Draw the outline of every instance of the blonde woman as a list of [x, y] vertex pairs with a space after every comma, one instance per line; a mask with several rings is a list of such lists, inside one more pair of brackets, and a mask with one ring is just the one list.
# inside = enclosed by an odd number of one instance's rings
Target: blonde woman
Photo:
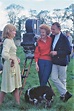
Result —
[[15, 99], [18, 104], [20, 104], [19, 87], [20, 88], [22, 86], [21, 81], [20, 68], [19, 64], [19, 60], [16, 55], [16, 51], [17, 49], [14, 42], [13, 38], [14, 38], [16, 34], [16, 30], [15, 26], [11, 24], [7, 24], [4, 28], [3, 30], [3, 34], [2, 35], [4, 39], [2, 54], [2, 58], [4, 59], [3, 71], [2, 78], [1, 88], [0, 99], [0, 103], [1, 105], [4, 99], [5, 94], [7, 93], [11, 93], [13, 92]]

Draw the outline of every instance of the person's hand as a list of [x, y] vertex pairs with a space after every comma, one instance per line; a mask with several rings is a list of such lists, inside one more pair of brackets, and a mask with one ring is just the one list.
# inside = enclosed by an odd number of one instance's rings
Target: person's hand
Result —
[[10, 64], [12, 68], [14, 65], [14, 60], [12, 59], [10, 59]]
[[51, 51], [50, 54], [50, 56], [54, 56], [57, 55], [57, 51]]
[[39, 67], [36, 61], [36, 67], [37, 73], [39, 71]]

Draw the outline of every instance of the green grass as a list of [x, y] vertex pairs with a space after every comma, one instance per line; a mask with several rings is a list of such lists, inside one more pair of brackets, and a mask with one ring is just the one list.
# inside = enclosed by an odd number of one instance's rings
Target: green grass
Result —
[[[50, 111], [48, 110], [53, 111], [74, 111], [74, 59], [71, 59], [71, 61], [68, 66], [67, 73], [67, 87], [68, 91], [70, 91], [73, 95], [73, 96], [70, 100], [65, 103], [62, 102], [59, 98], [59, 94], [53, 83], [50, 81], [53, 89], [55, 90], [53, 91], [57, 94], [56, 95], [54, 98], [54, 103], [53, 101], [52, 106], [49, 110], [49, 108], [44, 108], [44, 105], [42, 104], [40, 104], [36, 106], [26, 103], [25, 100], [24, 96], [25, 92], [27, 89], [32, 87], [35, 86], [39, 85], [38, 75], [35, 68], [35, 64], [33, 60], [33, 64], [32, 64], [28, 78], [26, 80], [26, 84], [24, 88], [23, 92], [20, 99], [21, 102], [20, 105], [17, 105], [14, 98], [13, 94], [10, 94], [10, 93], [5, 96], [5, 99], [3, 103], [0, 107], [0, 111]], [[17, 54], [17, 55], [20, 59], [21, 61], [20, 65], [21, 67], [21, 71], [22, 71], [24, 63], [25, 57], [25, 52], [24, 54], [23, 49], [22, 47], [18, 47]], [[0, 76], [0, 87], [1, 85], [1, 74]], [[28, 63], [29, 65], [29, 60]]]

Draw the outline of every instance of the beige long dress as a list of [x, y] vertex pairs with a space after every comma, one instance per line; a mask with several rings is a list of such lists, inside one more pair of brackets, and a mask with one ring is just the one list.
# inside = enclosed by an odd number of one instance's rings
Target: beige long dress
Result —
[[[14, 40], [12, 39], [5, 38], [7, 39], [4, 40], [2, 54], [2, 58], [6, 59], [5, 60], [3, 67], [2, 81], [1, 86], [1, 91], [6, 92], [4, 93], [12, 92], [16, 89], [14, 88], [20, 88], [22, 85], [21, 80], [20, 67], [18, 63], [16, 53], [16, 49], [17, 49], [14, 43]], [[10, 58], [14, 59], [14, 67], [11, 67], [10, 64]]]

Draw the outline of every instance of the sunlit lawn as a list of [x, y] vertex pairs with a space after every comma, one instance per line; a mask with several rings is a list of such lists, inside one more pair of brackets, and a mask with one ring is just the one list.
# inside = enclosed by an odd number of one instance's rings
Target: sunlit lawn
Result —
[[[38, 75], [35, 69], [35, 64], [33, 60], [33, 64], [32, 64], [28, 78], [26, 80], [26, 84], [24, 88], [23, 92], [21, 96], [21, 101], [20, 105], [17, 105], [13, 96], [13, 94], [7, 94], [5, 97], [5, 99], [3, 103], [0, 107], [0, 111], [50, 111], [48, 110], [53, 111], [74, 111], [74, 59], [71, 59], [71, 61], [68, 67], [67, 72], [67, 87], [68, 91], [70, 91], [73, 95], [73, 96], [70, 100], [65, 103], [62, 102], [59, 98], [59, 94], [53, 83], [51, 81], [52, 89], [53, 87], [55, 94], [56, 92], [56, 95], [54, 99], [54, 103], [53, 101], [52, 106], [50, 109], [48, 108], [45, 109], [43, 105], [39, 104], [38, 106], [34, 106], [25, 102], [24, 94], [25, 94], [26, 89], [31, 88], [31, 87], [39, 85]], [[18, 47], [18, 49], [17, 54], [21, 61], [20, 65], [21, 67], [21, 72], [23, 68], [23, 65], [25, 57], [25, 52], [24, 54], [23, 49], [22, 47]], [[0, 86], [1, 84], [1, 74], [0, 76]]]

